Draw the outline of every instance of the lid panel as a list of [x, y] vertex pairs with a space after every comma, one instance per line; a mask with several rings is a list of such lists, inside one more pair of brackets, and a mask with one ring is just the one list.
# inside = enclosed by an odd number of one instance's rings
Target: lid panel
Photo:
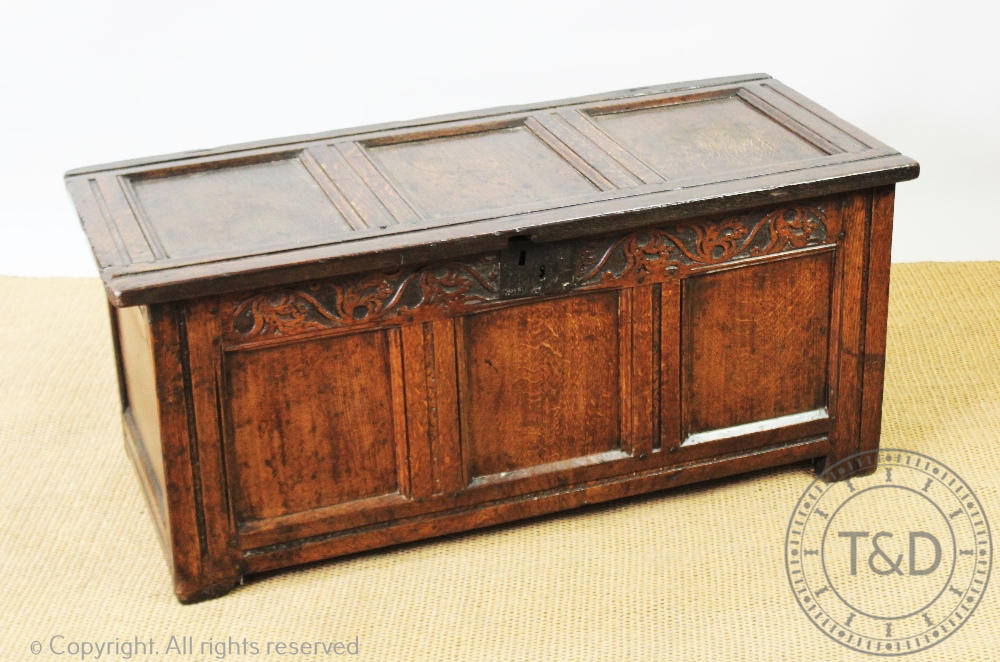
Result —
[[240, 161], [209, 169], [172, 169], [149, 176], [133, 175], [126, 178], [136, 200], [144, 223], [157, 240], [167, 258], [185, 258], [220, 254], [246, 254], [283, 246], [334, 240], [351, 233], [353, 229], [296, 153], [282, 158], [255, 162]]
[[444, 137], [368, 147], [367, 152], [426, 218], [438, 219], [475, 212], [483, 212], [526, 204], [561, 201], [566, 198], [596, 192], [598, 188], [523, 125], [509, 128]]
[[635, 155], [657, 172], [668, 179], [714, 174], [791, 162], [822, 156], [825, 152], [757, 110], [736, 96], [616, 112], [590, 113], [593, 120], [613, 139]]

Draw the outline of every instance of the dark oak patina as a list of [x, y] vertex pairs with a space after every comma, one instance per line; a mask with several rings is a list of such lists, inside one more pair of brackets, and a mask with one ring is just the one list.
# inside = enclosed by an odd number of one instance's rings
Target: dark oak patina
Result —
[[894, 183], [918, 176], [917, 164], [763, 74], [641, 89], [209, 150], [73, 170], [66, 179], [96, 257], [110, 299], [127, 443], [173, 568], [177, 596], [187, 602], [218, 595], [253, 573], [809, 458], [832, 461], [878, 446]]

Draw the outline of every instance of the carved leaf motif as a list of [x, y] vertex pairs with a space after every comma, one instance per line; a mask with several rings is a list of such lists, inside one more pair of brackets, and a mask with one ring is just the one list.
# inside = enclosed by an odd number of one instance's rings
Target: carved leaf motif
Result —
[[689, 265], [712, 265], [743, 257], [759, 256], [794, 248], [803, 248], [811, 243], [819, 243], [825, 239], [824, 212], [820, 207], [803, 206], [785, 208], [770, 212], [759, 218], [749, 217], [728, 218], [718, 221], [676, 225], [669, 230], [657, 228], [644, 229], [624, 236], [603, 247], [588, 246], [580, 254], [575, 275], [577, 286], [611, 281], [630, 276], [655, 272], [668, 273]]
[[370, 322], [426, 307], [450, 310], [490, 300], [496, 294], [499, 271], [496, 256], [486, 256], [469, 263], [444, 263], [413, 271], [373, 274], [343, 280], [314, 283], [305, 289], [286, 289], [260, 293], [237, 304], [234, 310], [234, 329], [241, 337], [278, 336], [311, 330], [348, 326]]
[[822, 223], [823, 211], [815, 208], [788, 208], [771, 213], [764, 218], [769, 222], [771, 240], [765, 247], [753, 250], [752, 254], [761, 255], [784, 250], [790, 246], [794, 248], [804, 248], [816, 232], [822, 228], [825, 236], [825, 228]]
[[237, 325], [242, 318], [251, 320], [251, 325], [245, 329], [238, 329], [243, 335], [252, 336], [265, 334], [284, 335], [295, 331], [326, 328], [323, 323], [310, 317], [313, 313], [332, 321], [334, 317], [310, 295], [304, 292], [286, 290], [261, 294], [242, 303], [236, 309]]

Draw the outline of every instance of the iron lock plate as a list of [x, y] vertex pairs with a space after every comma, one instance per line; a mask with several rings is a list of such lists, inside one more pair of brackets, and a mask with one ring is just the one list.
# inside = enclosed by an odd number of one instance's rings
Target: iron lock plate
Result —
[[501, 300], [559, 293], [568, 290], [572, 287], [575, 261], [575, 250], [572, 242], [536, 243], [529, 237], [513, 237], [509, 240], [507, 248], [501, 251], [500, 258], [499, 291]]

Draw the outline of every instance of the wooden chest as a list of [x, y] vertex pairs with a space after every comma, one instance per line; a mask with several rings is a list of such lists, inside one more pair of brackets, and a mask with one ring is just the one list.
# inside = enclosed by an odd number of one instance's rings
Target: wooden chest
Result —
[[729, 474], [813, 458], [835, 460], [878, 445], [894, 183], [918, 176], [918, 165], [764, 74], [647, 88], [144, 159], [70, 171], [66, 181], [96, 256], [110, 301], [126, 440], [172, 566], [178, 599], [191, 602], [223, 593], [252, 573], [526, 517]]

